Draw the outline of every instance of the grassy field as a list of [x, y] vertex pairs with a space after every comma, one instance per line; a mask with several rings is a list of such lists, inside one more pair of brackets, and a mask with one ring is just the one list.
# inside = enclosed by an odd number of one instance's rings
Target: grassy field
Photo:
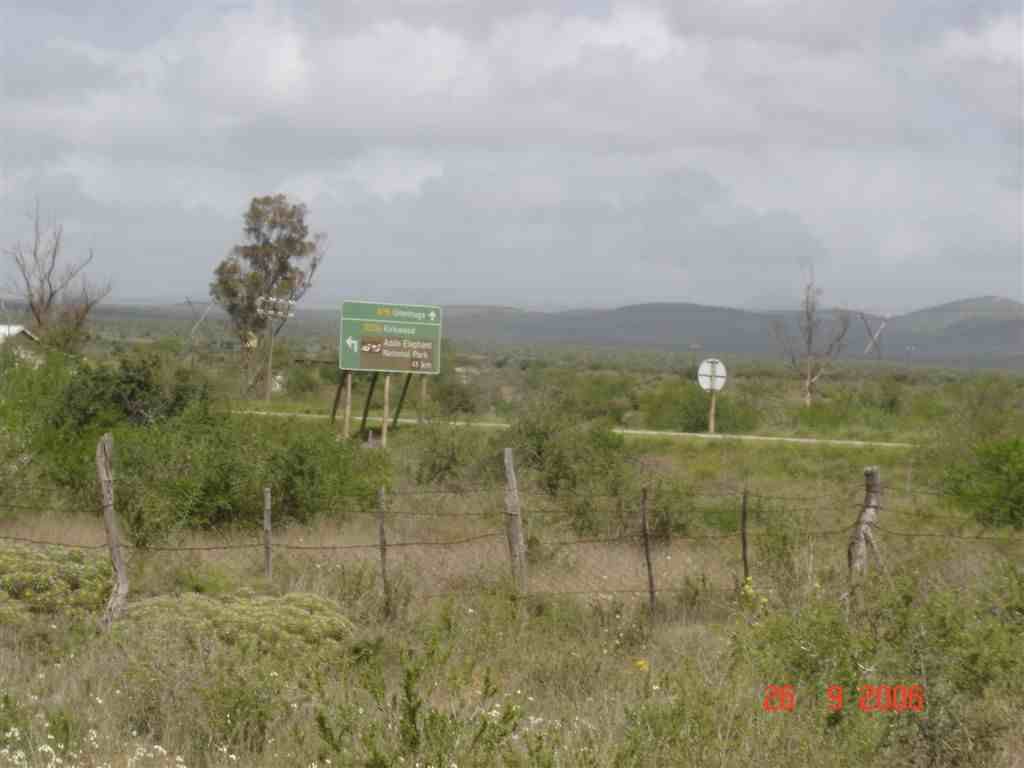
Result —
[[[148, 380], [144, 368], [125, 368], [123, 377], [49, 369], [5, 374], [0, 413], [4, 425], [0, 549], [0, 766], [525, 766], [808, 765], [1021, 766], [1020, 700], [1024, 687], [1024, 539], [1013, 525], [993, 525], [977, 512], [989, 497], [953, 493], [949, 469], [969, 460], [979, 432], [1013, 445], [1019, 382], [913, 377], [898, 394], [906, 419], [886, 437], [917, 436], [923, 444], [914, 450], [663, 440], [622, 440], [586, 410], [610, 391], [565, 401], [550, 397], [550, 387], [591, 389], [593, 381], [558, 371], [509, 375], [509, 431], [453, 429], [436, 409], [426, 425], [395, 430], [386, 453], [345, 444], [322, 422], [223, 415], [227, 401], [207, 402], [176, 378]], [[117, 506], [129, 543], [130, 607], [106, 632], [99, 623], [112, 581], [92, 467], [96, 437], [114, 432]], [[864, 497], [864, 466], [880, 467], [884, 493], [875, 536], [881, 554], [850, 594], [846, 548]], [[528, 591], [516, 595], [510, 579], [501, 448], [515, 449], [527, 545]], [[925, 711], [862, 711], [858, 699], [867, 686], [916, 686], [924, 689]], [[273, 574], [265, 576], [260, 525], [264, 484], [274, 498]], [[640, 522], [641, 489], [647, 489], [656, 605], [651, 613]], [[389, 596], [382, 587], [376, 488], [386, 487]], [[744, 582], [739, 527], [743, 490], [748, 497], [750, 581]], [[794, 711], [765, 711], [768, 686], [793, 686]], [[837, 416], [821, 432], [879, 437], [862, 413], [855, 429]], [[740, 386], [788, 395], [782, 382], [753, 375]], [[766, 412], [759, 426], [782, 433], [800, 433]], [[844, 688], [843, 706], [836, 709], [826, 694]], [[835, 386], [882, 387], [871, 378]]]

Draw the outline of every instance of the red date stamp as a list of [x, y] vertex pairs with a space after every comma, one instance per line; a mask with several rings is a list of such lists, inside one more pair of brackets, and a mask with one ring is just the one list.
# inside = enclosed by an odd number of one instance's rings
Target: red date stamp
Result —
[[[892, 712], [924, 712], [926, 706], [924, 688], [919, 685], [863, 685], [858, 688], [857, 707], [864, 713]], [[796, 694], [793, 685], [768, 685], [761, 707], [767, 712], [793, 712], [796, 707]], [[842, 711], [847, 704], [844, 687], [837, 685], [827, 687], [826, 697], [830, 711], [837, 712]]]
[[795, 694], [792, 685], [769, 685], [766, 692], [762, 705], [763, 709], [768, 712], [792, 712], [795, 708], [796, 701]]

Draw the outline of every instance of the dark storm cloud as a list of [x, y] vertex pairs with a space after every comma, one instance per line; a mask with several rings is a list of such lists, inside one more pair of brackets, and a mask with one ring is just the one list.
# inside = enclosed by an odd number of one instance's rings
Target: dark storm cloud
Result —
[[794, 295], [801, 268], [812, 263], [834, 301], [878, 308], [911, 306], [973, 293], [1021, 294], [1021, 106], [1020, 6], [1003, 0], [809, 3], [781, 0], [667, 2], [407, 0], [140, 4], [48, 2], [0, 8], [0, 214], [0, 243], [23, 235], [23, 213], [34, 198], [69, 222], [69, 244], [94, 245], [125, 296], [202, 294], [212, 266], [232, 245], [249, 197], [282, 190], [306, 201], [333, 245], [316, 298], [324, 302], [353, 292], [444, 301], [585, 304], [673, 298], [735, 304]]

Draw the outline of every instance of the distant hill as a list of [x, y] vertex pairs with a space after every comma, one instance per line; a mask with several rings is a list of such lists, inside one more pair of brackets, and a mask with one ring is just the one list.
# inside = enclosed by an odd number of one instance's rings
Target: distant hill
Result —
[[912, 333], [936, 334], [963, 323], [979, 323], [996, 325], [1021, 320], [1024, 316], [1024, 304], [1003, 297], [987, 296], [948, 303], [908, 313], [894, 319], [892, 325], [901, 331]]
[[1024, 305], [1008, 299], [996, 297], [982, 297], [942, 305], [910, 313], [892, 319], [886, 331], [890, 333], [889, 340], [895, 351], [913, 347], [912, 354], [922, 359], [934, 359], [972, 361], [996, 360], [1012, 365], [1014, 359], [1019, 361], [1024, 355]]
[[[727, 354], [758, 358], [778, 357], [781, 351], [772, 326], [781, 319], [795, 336], [798, 322], [797, 311], [755, 311], [679, 303], [653, 303], [627, 306], [610, 310], [580, 310], [552, 313], [529, 312], [491, 307], [449, 308], [447, 318], [447, 334], [459, 341], [527, 344], [546, 343], [669, 348], [685, 350], [696, 344], [706, 354]], [[941, 362], [986, 363], [1019, 367], [1024, 355], [1024, 305], [1006, 298], [982, 297], [929, 308], [889, 318], [881, 336], [883, 358]], [[860, 317], [853, 312], [844, 357], [862, 359], [870, 337]], [[880, 327], [883, 317], [865, 315], [872, 329]], [[826, 328], [834, 313], [824, 312]]]
[[[531, 311], [505, 306], [455, 305], [445, 306], [445, 332], [451, 339], [477, 344], [523, 345], [546, 344], [684, 350], [699, 345], [701, 353], [760, 358], [778, 358], [781, 352], [772, 327], [781, 318], [795, 335], [798, 317], [797, 311], [756, 311], [682, 303], [648, 303], [615, 308], [549, 312]], [[881, 338], [884, 359], [1001, 366], [1024, 368], [1024, 304], [1006, 298], [980, 297], [936, 306], [889, 318]], [[184, 305], [125, 306], [108, 304], [97, 311], [96, 319], [101, 326], [131, 327], [135, 333], [147, 328], [154, 332], [187, 332], [195, 320], [195, 311]], [[337, 310], [301, 308], [295, 320], [287, 326], [287, 336], [335, 337], [339, 331]], [[862, 359], [869, 337], [861, 319], [853, 313], [844, 356]], [[206, 329], [224, 328], [225, 315], [215, 308], [205, 320]], [[868, 314], [870, 327], [878, 328], [883, 318]], [[826, 326], [833, 313], [825, 311]]]

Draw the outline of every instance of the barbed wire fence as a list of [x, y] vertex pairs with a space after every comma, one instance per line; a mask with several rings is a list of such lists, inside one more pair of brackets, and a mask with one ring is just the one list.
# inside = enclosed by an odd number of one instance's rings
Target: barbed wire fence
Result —
[[[487, 591], [507, 593], [518, 600], [547, 595], [633, 596], [648, 603], [652, 616], [670, 595], [684, 601], [702, 588], [710, 570], [718, 577], [747, 585], [760, 564], [750, 560], [751, 544], [765, 543], [762, 566], [773, 556], [772, 548], [792, 539], [845, 541], [850, 596], [869, 570], [869, 556], [884, 569], [880, 537], [925, 538], [1013, 547], [1024, 543], [1024, 535], [971, 532], [978, 524], [969, 517], [934, 512], [932, 503], [946, 494], [934, 489], [915, 490], [882, 486], [878, 467], [867, 467], [863, 484], [843, 488], [823, 505], [821, 496], [764, 493], [747, 487], [719, 487], [692, 495], [711, 502], [714, 520], [700, 529], [687, 520], [665, 520], [656, 495], [646, 485], [632, 502], [621, 495], [519, 490], [512, 448], [504, 451], [506, 486], [474, 486], [451, 490], [378, 491], [372, 504], [365, 495], [337, 496], [323, 509], [347, 520], [344, 541], [327, 543], [307, 538], [316, 531], [291, 527], [275, 529], [272, 487], [264, 487], [261, 535], [239, 542], [140, 546], [122, 540], [115, 509], [112, 438], [105, 434], [97, 448], [97, 471], [103, 498], [105, 541], [92, 543], [50, 541], [29, 536], [0, 535], [0, 542], [81, 550], [109, 549], [115, 582], [103, 621], [108, 626], [126, 608], [129, 591], [127, 560], [133, 557], [179, 553], [250, 553], [266, 580], [273, 579], [275, 564], [298, 559], [314, 567], [362, 573], [363, 587], [380, 595], [388, 619], [413, 600]], [[853, 523], [819, 528], [801, 527], [792, 512], [816, 513], [826, 507], [850, 513]], [[34, 505], [2, 500], [0, 510], [39, 511]], [[944, 523], [942, 531], [920, 530], [921, 523]], [[723, 558], [723, 544], [736, 546]]]

